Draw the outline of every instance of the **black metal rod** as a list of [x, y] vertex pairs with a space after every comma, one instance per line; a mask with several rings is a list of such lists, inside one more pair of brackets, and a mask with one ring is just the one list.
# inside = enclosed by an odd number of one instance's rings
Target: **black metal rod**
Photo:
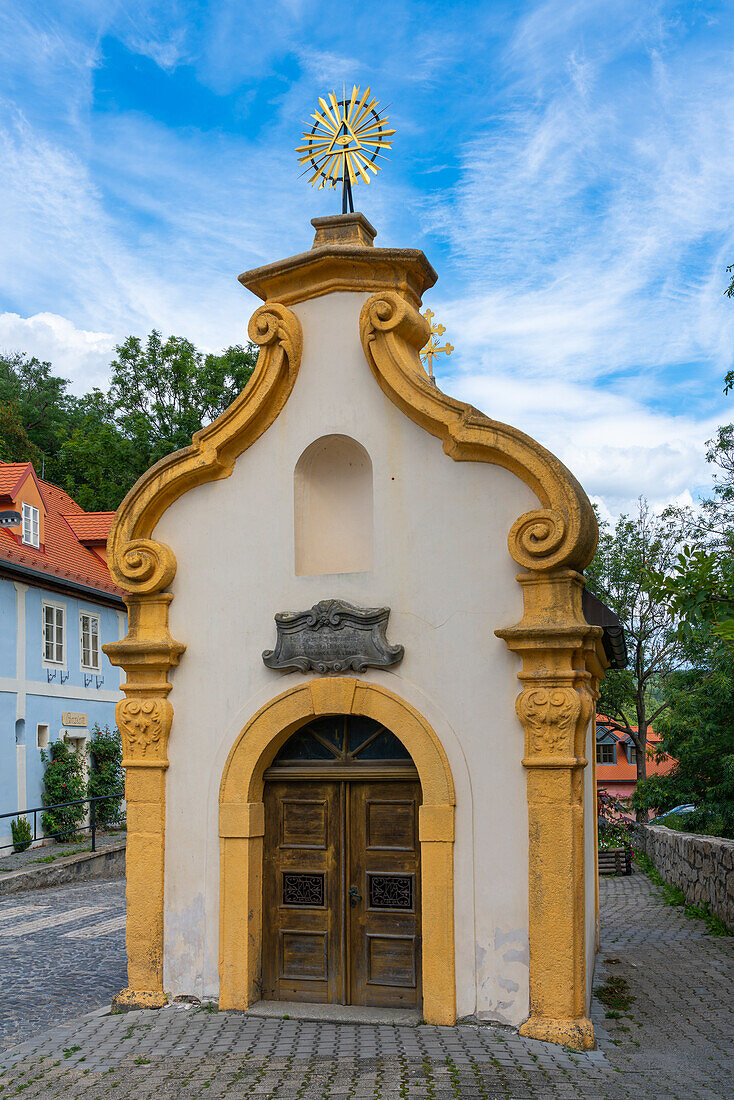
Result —
[[354, 211], [353, 199], [351, 185], [346, 164], [345, 163], [344, 167], [342, 202], [342, 214]]
[[[0, 814], [0, 819], [17, 818], [24, 817], [32, 813], [34, 821], [33, 832], [33, 841], [38, 841], [37, 814], [71, 806], [90, 805], [90, 825], [76, 827], [71, 835], [92, 829], [92, 850], [96, 851], [96, 803], [109, 800], [124, 799], [124, 790], [118, 793], [44, 806], [29, 808], [22, 811], [18, 810], [13, 812]], [[64, 829], [54, 833], [44, 833], [44, 838], [51, 839], [68, 834], [68, 830]], [[14, 841], [0, 846], [0, 851], [14, 847]]]

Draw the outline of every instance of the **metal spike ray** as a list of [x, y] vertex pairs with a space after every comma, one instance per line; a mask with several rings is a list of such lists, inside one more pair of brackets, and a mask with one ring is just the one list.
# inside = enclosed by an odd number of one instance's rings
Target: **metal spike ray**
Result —
[[371, 181], [370, 171], [375, 176], [382, 166], [376, 161], [386, 159], [382, 150], [391, 149], [395, 130], [386, 128], [387, 117], [379, 115], [377, 98], [371, 98], [370, 86], [362, 93], [359, 86], [354, 85], [349, 95], [344, 84], [341, 100], [337, 99], [337, 93], [331, 90], [326, 97], [318, 97], [318, 108], [310, 114], [313, 124], [303, 132], [303, 143], [296, 148], [300, 164], [305, 166], [303, 174], [310, 173], [309, 182], [319, 189], [335, 187], [342, 183], [342, 212], [353, 211], [352, 188], [361, 182], [369, 185]]

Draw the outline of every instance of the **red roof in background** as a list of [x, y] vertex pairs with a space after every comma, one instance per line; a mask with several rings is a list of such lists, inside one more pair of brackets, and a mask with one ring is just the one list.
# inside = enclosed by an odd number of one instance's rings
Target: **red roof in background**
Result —
[[93, 542], [98, 543], [106, 543], [115, 512], [105, 512], [89, 513], [79, 512], [65, 514], [64, 517], [79, 541], [83, 543]]
[[28, 463], [0, 463], [0, 496], [12, 498], [14, 492], [24, 478], [30, 464]]
[[95, 552], [83, 543], [106, 541], [114, 513], [87, 513], [62, 489], [37, 477], [31, 463], [0, 463], [0, 495], [13, 497], [28, 472], [35, 477], [46, 509], [45, 520], [45, 541], [43, 547], [35, 548], [22, 543], [19, 535], [6, 528], [0, 528], [0, 560], [18, 564], [61, 580], [66, 580], [118, 596], [123, 595], [123, 590], [112, 582], [106, 565]]
[[[600, 727], [607, 727], [617, 738], [619, 747], [616, 764], [596, 764], [596, 772], [597, 780], [637, 782], [637, 768], [635, 763], [630, 764], [623, 747], [631, 742], [625, 733], [611, 728], [607, 719], [598, 714], [597, 719], [597, 733]], [[658, 762], [653, 755], [657, 745], [663, 738], [648, 725], [647, 732], [647, 775], [664, 775], [671, 771], [676, 761], [671, 757], [667, 756], [662, 760]], [[633, 730], [637, 731], [638, 726], [631, 726]]]

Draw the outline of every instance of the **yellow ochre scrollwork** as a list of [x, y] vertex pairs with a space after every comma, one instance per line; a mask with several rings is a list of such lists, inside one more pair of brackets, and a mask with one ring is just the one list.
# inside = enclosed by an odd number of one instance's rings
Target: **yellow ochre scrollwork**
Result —
[[218, 419], [195, 434], [191, 445], [162, 459], [143, 475], [122, 502], [115, 517], [108, 542], [108, 562], [114, 581], [129, 592], [143, 594], [161, 591], [171, 583], [176, 571], [175, 557], [170, 548], [150, 538], [156, 523], [173, 502], [195, 485], [230, 476], [236, 458], [272, 424], [284, 406], [295, 382], [300, 364], [302, 345], [301, 325], [293, 312], [277, 302], [270, 302], [255, 310], [248, 327], [249, 338], [261, 348], [253, 375], [245, 389]]
[[543, 571], [565, 567], [583, 569], [594, 554], [598, 533], [594, 512], [585, 493], [568, 469], [546, 449], [519, 430], [485, 416], [474, 407], [443, 394], [431, 383], [420, 362], [419, 353], [428, 336], [429, 324], [414, 307], [395, 291], [387, 291], [371, 296], [361, 310], [360, 334], [366, 358], [381, 389], [411, 420], [442, 440], [445, 452], [456, 461], [490, 462], [508, 469], [522, 479], [537, 495], [542, 507], [520, 517], [509, 532], [508, 545], [513, 559], [524, 568]]

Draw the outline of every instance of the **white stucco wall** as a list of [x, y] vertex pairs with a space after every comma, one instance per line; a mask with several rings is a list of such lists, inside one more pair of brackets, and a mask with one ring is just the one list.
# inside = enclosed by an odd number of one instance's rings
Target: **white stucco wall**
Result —
[[[170, 622], [172, 635], [188, 646], [179, 666], [171, 674], [174, 713], [167, 778], [165, 903], [165, 990], [215, 998], [218, 992], [218, 919], [219, 895], [218, 790], [224, 762], [239, 731], [262, 703], [305, 677], [267, 670], [260, 655], [275, 642], [275, 612], [306, 609], [321, 599], [337, 597], [365, 606], [391, 606], [388, 640], [405, 645], [405, 657], [395, 671], [371, 670], [365, 676], [404, 697], [424, 715], [440, 737], [452, 768], [457, 798], [455, 861], [457, 1012], [518, 1024], [528, 1015], [528, 830], [522, 730], [514, 712], [519, 661], [492, 632], [522, 618], [522, 598], [505, 540], [511, 524], [523, 512], [538, 506], [534, 494], [512, 474], [487, 464], [454, 462], [443, 454], [441, 443], [408, 420], [382, 394], [365, 361], [358, 335], [358, 318], [364, 295], [340, 292], [295, 306], [304, 330], [303, 362], [292, 396], [273, 426], [239, 459], [232, 477], [194, 489], [169, 508], [153, 535], [172, 547], [178, 560]], [[316, 439], [333, 432], [353, 437], [369, 452], [374, 472], [374, 568], [370, 572], [335, 575], [295, 576], [293, 471], [302, 452]]]

